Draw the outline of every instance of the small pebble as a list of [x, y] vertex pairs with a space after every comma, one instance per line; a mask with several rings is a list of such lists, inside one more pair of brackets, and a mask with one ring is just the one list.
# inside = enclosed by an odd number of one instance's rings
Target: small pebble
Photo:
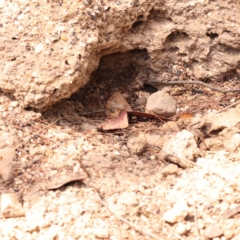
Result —
[[107, 228], [103, 227], [98, 227], [94, 229], [93, 228], [92, 232], [96, 237], [101, 239], [105, 239], [109, 238], [109, 232]]
[[180, 222], [185, 219], [185, 218], [188, 214], [189, 210], [188, 206], [185, 200], [179, 200], [172, 209], [171, 209], [164, 213], [162, 220], [167, 222], [172, 223]]
[[240, 240], [240, 234], [238, 235], [237, 235], [233, 238], [230, 240]]
[[11, 105], [14, 109], [17, 105], [18, 107], [18, 102], [17, 101], [13, 101], [12, 103], [11, 101]]
[[233, 237], [234, 234], [233, 231], [230, 230], [226, 230], [225, 232], [224, 230], [224, 236], [228, 239], [234, 238]]
[[188, 230], [188, 226], [187, 225], [183, 223], [179, 223], [175, 231], [176, 233], [181, 235], [185, 234]]
[[163, 168], [161, 172], [163, 175], [164, 176], [177, 174], [179, 171], [179, 169], [177, 165], [173, 164], [170, 164], [168, 165], [164, 168]]
[[208, 227], [205, 231], [205, 236], [209, 238], [213, 238], [218, 237], [222, 235], [223, 235], [223, 230], [216, 226], [212, 226]]

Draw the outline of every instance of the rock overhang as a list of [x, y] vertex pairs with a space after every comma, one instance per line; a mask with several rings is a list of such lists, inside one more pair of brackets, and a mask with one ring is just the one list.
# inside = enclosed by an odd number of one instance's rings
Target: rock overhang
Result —
[[146, 50], [148, 54], [147, 67], [151, 72], [146, 82], [157, 78], [159, 81], [166, 80], [169, 65], [180, 60], [188, 65], [189, 74], [196, 79], [210, 78], [215, 80], [222, 76], [238, 69], [240, 60], [239, 29], [239, 12], [236, 4], [225, 1], [214, 2], [202, 1], [187, 2], [183, 1], [114, 1], [65, 1], [43, 3], [39, 1], [26, 2], [13, 0], [12, 2], [0, 3], [0, 9], [3, 14], [0, 32], [2, 36], [1, 43], [1, 53], [0, 68], [2, 73], [0, 77], [0, 88], [4, 91], [9, 91], [20, 101], [23, 107], [30, 107], [41, 111], [64, 98], [68, 98], [75, 92], [89, 81], [91, 74], [98, 68], [100, 60], [103, 56], [119, 52], [127, 52], [135, 49]]

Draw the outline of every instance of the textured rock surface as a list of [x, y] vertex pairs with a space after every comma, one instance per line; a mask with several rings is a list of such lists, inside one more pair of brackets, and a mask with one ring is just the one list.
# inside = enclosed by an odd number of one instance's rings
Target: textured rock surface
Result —
[[176, 102], [172, 96], [167, 93], [163, 91], [158, 91], [149, 96], [147, 100], [146, 110], [147, 114], [148, 112], [161, 115], [162, 116], [166, 117], [170, 117], [176, 114], [176, 108], [177, 110], [176, 103]]
[[216, 226], [211, 226], [207, 228], [205, 232], [205, 236], [208, 238], [212, 238], [210, 239], [221, 236], [223, 233], [223, 231], [219, 228]]
[[187, 204], [184, 199], [180, 199], [179, 201], [175, 203], [174, 207], [170, 209], [166, 212], [164, 214], [162, 218], [162, 220], [163, 220], [170, 223], [174, 223], [183, 221], [186, 216], [188, 215], [189, 209]]
[[194, 139], [194, 137], [192, 133], [187, 131], [188, 130], [184, 130], [178, 133], [163, 144], [162, 152], [173, 155], [180, 159], [185, 159], [189, 161], [194, 161], [195, 158], [198, 157], [200, 152]]
[[91, 74], [97, 67], [102, 56], [113, 53], [122, 53], [131, 50], [140, 50], [134, 59], [134, 51], [132, 61], [138, 72], [138, 79], [146, 81], [152, 81], [168, 79], [169, 64], [180, 61], [184, 63], [188, 71], [189, 75], [198, 79], [207, 78], [218, 79], [227, 75], [237, 73], [240, 59], [240, 31], [239, 24], [240, 20], [239, 6], [233, 1], [210, 1], [206, 0], [190, 1], [177, 1], [145, 0], [137, 1], [133, 0], [113, 1], [100, 0], [84, 1], [46, 1], [35, 0], [31, 1], [6, 1], [0, 0], [0, 7], [1, 16], [0, 29], [1, 40], [0, 45], [1, 58], [0, 63], [0, 88], [4, 91], [9, 91], [19, 100], [22, 106], [42, 109], [62, 99], [68, 97], [86, 84]]
[[6, 218], [17, 217], [21, 217], [25, 215], [25, 213], [21, 203], [18, 200], [17, 196], [13, 193], [2, 193], [1, 196], [1, 215], [5, 217]]
[[15, 149], [11, 147], [6, 147], [2, 149], [0, 149], [0, 178], [1, 178], [5, 181], [9, 181], [13, 179], [14, 175], [15, 166], [14, 165], [14, 160], [13, 162], [15, 155]]
[[130, 151], [134, 154], [138, 154], [142, 153], [145, 149], [147, 145], [146, 137], [145, 134], [141, 133], [137, 136], [130, 136], [127, 141], [127, 145]]

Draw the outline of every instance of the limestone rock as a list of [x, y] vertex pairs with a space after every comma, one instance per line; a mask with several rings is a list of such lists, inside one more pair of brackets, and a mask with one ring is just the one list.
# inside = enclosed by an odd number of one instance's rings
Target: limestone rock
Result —
[[200, 152], [194, 139], [194, 135], [186, 130], [184, 130], [178, 133], [163, 144], [162, 152], [175, 156], [180, 159], [185, 159], [189, 161], [194, 161], [197, 156], [198, 156]]
[[5, 181], [10, 181], [14, 176], [14, 164], [13, 160], [15, 156], [15, 149], [11, 147], [6, 147], [2, 149], [0, 149], [0, 174], [1, 178]]
[[135, 192], [123, 192], [120, 196], [118, 200], [118, 203], [131, 206], [136, 206], [138, 205], [138, 201], [137, 196]]
[[1, 149], [8, 146], [14, 146], [12, 145], [16, 144], [17, 140], [12, 134], [6, 131], [1, 131], [0, 136], [0, 149]]
[[86, 84], [91, 74], [98, 66], [101, 57], [113, 53], [123, 53], [127, 51], [145, 49], [147, 56], [140, 60], [136, 59], [139, 73], [138, 77], [150, 82], [165, 80], [169, 70], [166, 66], [181, 61], [185, 63], [189, 75], [198, 79], [209, 78], [213, 80], [237, 70], [240, 59], [239, 48], [240, 36], [239, 32], [240, 14], [238, 3], [234, 1], [209, 1], [143, 0], [137, 2], [133, 0], [125, 1], [103, 1], [98, 0], [88, 1], [45, 1], [44, 4], [38, 0], [33, 2], [12, 0], [13, 1], [0, 1], [1, 18], [0, 69], [1, 73], [0, 80], [0, 90], [11, 92], [21, 106], [42, 109], [64, 98], [68, 97]]
[[99, 239], [105, 239], [109, 238], [109, 230], [105, 227], [98, 227], [94, 229], [93, 228], [92, 233]]
[[2, 193], [1, 196], [1, 208], [0, 206], [1, 211], [1, 215], [5, 217], [6, 218], [21, 217], [25, 215], [25, 213], [21, 203], [18, 200], [17, 196], [13, 193]]
[[219, 113], [211, 113], [203, 119], [203, 122], [205, 122], [205, 127], [206, 125], [209, 134], [211, 134], [213, 132], [220, 131], [226, 128], [231, 128], [237, 125], [240, 121], [240, 108], [232, 108], [234, 109], [229, 109], [226, 111]]
[[217, 150], [221, 149], [223, 146], [223, 141], [220, 139], [216, 137], [211, 137], [213, 138], [206, 138], [203, 143], [205, 144], [201, 144], [203, 148], [204, 146], [206, 149]]
[[234, 134], [231, 138], [226, 140], [224, 143], [224, 147], [226, 151], [234, 153], [232, 152], [234, 152], [239, 149], [240, 143], [240, 135], [239, 133], [235, 133], [237, 134]]
[[162, 220], [170, 223], [174, 223], [183, 221], [188, 214], [189, 208], [185, 200], [181, 199], [175, 204], [173, 208], [164, 213]]
[[221, 236], [223, 234], [223, 230], [216, 226], [212, 226], [208, 227], [205, 231], [205, 236], [208, 238], [213, 238]]
[[240, 240], [240, 234], [232, 238], [232, 240]]
[[158, 91], [149, 96], [147, 100], [146, 108], [146, 112], [150, 113], [154, 113], [165, 117], [170, 117], [176, 114], [176, 102], [169, 94], [164, 91]]
[[146, 134], [146, 138], [147, 144], [159, 147], [160, 148], [162, 148], [164, 143], [170, 139], [171, 138], [171, 134], [167, 134], [163, 136], [162, 136], [158, 134]]
[[93, 125], [86, 122], [85, 122], [80, 125], [80, 129], [85, 132], [86, 131], [96, 131], [97, 130], [96, 126]]
[[61, 234], [60, 228], [59, 226], [53, 225], [48, 228], [46, 230], [43, 234], [40, 234], [42, 235], [38, 237], [37, 240], [46, 239], [53, 240], [58, 238], [59, 234], [60, 232]]
[[178, 174], [179, 170], [180, 170], [177, 165], [174, 164], [170, 164], [166, 166], [161, 172], [163, 175], [164, 176], [170, 175], [174, 175]]
[[131, 136], [128, 138], [127, 145], [130, 150], [133, 154], [139, 154], [143, 152], [147, 145], [146, 137], [145, 134], [142, 133], [137, 136]]
[[188, 225], [180, 222], [175, 230], [176, 233], [180, 235], [183, 235], [188, 232], [191, 228], [191, 225], [190, 227], [188, 223]]

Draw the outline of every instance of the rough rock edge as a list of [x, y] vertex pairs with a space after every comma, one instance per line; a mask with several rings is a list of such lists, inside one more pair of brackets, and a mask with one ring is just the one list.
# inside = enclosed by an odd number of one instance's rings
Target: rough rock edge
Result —
[[40, 110], [49, 106], [63, 98], [68, 98], [74, 92], [85, 85], [93, 71], [97, 68], [100, 58], [105, 55], [116, 52], [122, 52], [134, 49], [147, 49], [149, 56], [149, 66], [152, 74], [146, 81], [166, 79], [167, 66], [174, 61], [182, 61], [188, 64], [189, 74], [198, 79], [207, 78], [218, 79], [220, 75], [225, 75], [237, 70], [240, 57], [239, 13], [237, 3], [226, 1], [210, 2], [206, 0], [202, 0], [187, 2], [167, 1], [166, 3], [158, 0], [149, 1], [101, 2], [97, 0], [88, 2], [84, 1], [80, 2], [68, 1], [43, 3], [37, 0], [30, 3], [23, 1], [14, 0], [10, 2], [0, 1], [0, 10], [2, 14], [1, 39], [1, 52], [0, 69], [3, 74], [0, 77], [0, 88], [4, 91], [11, 92], [21, 103], [23, 107], [32, 107]]

